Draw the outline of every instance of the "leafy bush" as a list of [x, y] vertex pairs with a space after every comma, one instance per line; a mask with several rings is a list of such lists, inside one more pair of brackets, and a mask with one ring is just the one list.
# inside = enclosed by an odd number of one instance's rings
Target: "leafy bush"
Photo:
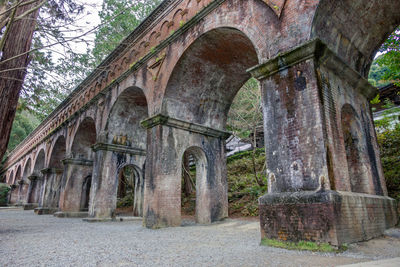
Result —
[[122, 198], [117, 200], [117, 208], [128, 207], [129, 207], [133, 206], [133, 202], [134, 202], [133, 198], [133, 194], [127, 194], [126, 196]]
[[10, 191], [10, 187], [6, 184], [2, 183], [0, 183], [0, 206], [4, 206], [8, 204], [7, 202], [8, 196], [8, 192]]
[[386, 181], [389, 196], [394, 198], [400, 201], [400, 136], [400, 124], [397, 124], [394, 129], [388, 129], [383, 132], [377, 134], [380, 149], [382, 165]]

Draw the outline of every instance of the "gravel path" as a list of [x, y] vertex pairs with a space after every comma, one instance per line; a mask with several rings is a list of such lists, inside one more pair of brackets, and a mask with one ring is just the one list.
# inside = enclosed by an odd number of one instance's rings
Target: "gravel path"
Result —
[[[360, 262], [381, 258], [400, 256], [400, 240], [395, 238], [389, 238], [391, 248], [383, 249], [384, 253], [374, 254], [368, 246], [353, 245], [348, 252], [341, 254], [329, 254], [293, 251], [261, 246], [259, 244], [260, 238], [258, 222], [230, 220], [208, 226], [191, 226], [151, 230], [142, 227], [140, 222], [120, 222], [90, 223], [84, 222], [80, 219], [61, 219], [49, 215], [37, 216], [32, 211], [10, 210], [0, 210], [0, 266], [330, 266]], [[382, 238], [382, 246], [386, 246], [386, 239]]]

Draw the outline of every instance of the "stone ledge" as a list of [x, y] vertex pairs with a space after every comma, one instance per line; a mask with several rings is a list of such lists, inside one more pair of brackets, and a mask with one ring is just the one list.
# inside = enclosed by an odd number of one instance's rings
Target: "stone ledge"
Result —
[[118, 153], [124, 153], [132, 155], [139, 155], [144, 156], [146, 155], [146, 151], [143, 149], [130, 147], [121, 145], [104, 143], [96, 143], [96, 144], [92, 146], [93, 151], [96, 152], [100, 150], [117, 152]]
[[33, 210], [38, 207], [38, 203], [25, 203], [27, 204], [23, 204], [23, 209], [26, 210]]
[[84, 218], [83, 221], [91, 223], [100, 222], [111, 222], [111, 221], [115, 222], [120, 221], [120, 222], [127, 221], [142, 221], [143, 219], [142, 217], [128, 216], [116, 216], [118, 217], [110, 218]]
[[58, 211], [58, 208], [54, 208], [38, 207], [40, 208], [35, 208], [34, 210], [35, 214], [40, 215], [49, 215], [53, 214]]
[[92, 166], [94, 161], [85, 159], [77, 158], [66, 158], [62, 160], [62, 162], [64, 165], [68, 164], [75, 165]]
[[396, 225], [398, 218], [396, 209], [397, 205], [396, 201], [388, 197], [348, 192], [336, 191], [325, 191], [323, 192], [305, 192], [275, 193], [263, 196], [259, 200], [260, 223], [262, 237], [273, 239], [296, 241], [304, 240], [320, 242], [326, 242], [339, 247], [342, 243], [352, 243], [371, 239], [383, 235], [385, 230]]
[[88, 212], [74, 212], [62, 211], [58, 211], [53, 214], [53, 216], [60, 218], [86, 218], [88, 216]]
[[374, 98], [378, 94], [378, 90], [374, 87], [362, 76], [358, 72], [348, 65], [338, 56], [331, 50], [329, 49], [327, 45], [317, 38], [304, 43], [282, 54], [280, 54], [264, 63], [246, 70], [251, 73], [253, 77], [259, 80], [265, 79], [277, 73], [285, 70], [307, 60], [312, 59], [315, 61], [317, 66], [322, 65], [340, 76], [359, 92], [370, 100]]
[[161, 114], [156, 115], [142, 121], [141, 124], [143, 128], [149, 129], [154, 127], [158, 125], [163, 125], [183, 130], [204, 135], [213, 137], [227, 139], [231, 134], [231, 133], [198, 124], [185, 121], [178, 119], [172, 118], [168, 116]]

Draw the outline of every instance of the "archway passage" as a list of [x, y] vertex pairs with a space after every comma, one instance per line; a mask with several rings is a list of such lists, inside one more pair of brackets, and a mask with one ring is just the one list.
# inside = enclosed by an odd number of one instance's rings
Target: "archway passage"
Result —
[[353, 107], [347, 104], [342, 107], [341, 118], [343, 137], [346, 153], [349, 174], [351, 190], [352, 192], [365, 193], [370, 193], [368, 186], [369, 185], [368, 181], [369, 181], [365, 164], [366, 164], [365, 160], [363, 156], [362, 146], [363, 146], [361, 137], [362, 133], [361, 131], [362, 127], [357, 114]]
[[30, 183], [28, 179], [28, 175], [29, 177], [31, 173], [31, 158], [29, 158], [25, 164], [25, 165], [21, 181], [19, 191], [19, 201], [21, 204], [25, 204], [28, 200], [27, 198], [28, 198]]
[[138, 167], [134, 165], [127, 165], [120, 169], [118, 176], [117, 202], [115, 214], [117, 216], [121, 215], [136, 216], [142, 216], [143, 206], [143, 186], [144, 188], [142, 173]]
[[[97, 135], [95, 121], [91, 118], [86, 116], [80, 123], [73, 140], [71, 147], [71, 153], [68, 158], [63, 160], [65, 171], [63, 175], [63, 178], [59, 203], [61, 212], [56, 214], [58, 216], [69, 216], [68, 212], [75, 212], [74, 216], [78, 216], [77, 211], [78, 212], [88, 211], [90, 191], [92, 182], [93, 164], [93, 159], [94, 155], [92, 147], [96, 142]], [[86, 218], [86, 212], [78, 215]]]
[[16, 171], [13, 181], [12, 185], [14, 185], [10, 193], [10, 204], [17, 204], [19, 201], [19, 193], [21, 189], [21, 184], [20, 184], [22, 176], [21, 165], [19, 165]]
[[148, 159], [150, 168], [146, 168], [146, 175], [150, 180], [146, 180], [145, 219], [145, 226], [152, 228], [181, 225], [181, 216], [182, 156], [187, 148], [196, 147], [192, 154], [196, 155], [197, 162], [202, 162], [202, 166], [207, 166], [207, 170], [202, 171], [200, 167], [196, 165], [196, 221], [200, 223], [209, 223], [220, 220], [228, 216], [228, 210], [225, 151], [224, 144], [228, 134], [225, 130], [229, 108], [235, 96], [242, 86], [250, 77], [246, 70], [258, 64], [257, 53], [250, 39], [242, 32], [233, 28], [224, 27], [215, 29], [205, 33], [195, 40], [185, 51], [177, 62], [167, 83], [160, 116], [161, 120], [150, 119], [143, 124], [151, 128], [148, 146]]
[[[111, 107], [109, 107], [109, 114], [105, 129], [106, 135], [102, 143], [95, 146], [96, 158], [94, 169], [95, 176], [93, 177], [89, 216], [95, 220], [98, 218], [108, 218], [113, 217], [118, 213], [122, 214], [129, 210], [129, 215], [142, 216], [143, 198], [143, 186], [144, 176], [141, 170], [138, 166], [143, 166], [146, 159], [146, 152], [147, 134], [145, 129], [141, 127], [140, 122], [148, 117], [148, 109], [146, 97], [143, 90], [138, 87], [129, 87], [121, 91], [121, 92]], [[129, 207], [122, 207], [121, 201], [127, 196], [123, 193], [127, 191], [126, 184], [128, 181], [124, 180], [127, 174], [125, 169], [129, 169], [134, 175], [128, 177], [133, 178], [128, 182], [133, 186], [129, 189], [130, 195], [130, 201], [125, 204]], [[134, 166], [133, 169], [130, 167], [125, 168], [125, 166]]]
[[110, 112], [107, 122], [106, 130], [108, 134], [108, 143], [137, 148], [146, 149], [146, 131], [140, 124], [141, 121], [148, 117], [148, 109], [146, 97], [141, 89], [137, 87], [129, 87], [120, 94], [114, 104]]
[[79, 125], [79, 127], [75, 135], [73, 143], [71, 149], [72, 154], [72, 158], [80, 159], [84, 159], [91, 160], [93, 157], [92, 145], [96, 144], [96, 128], [95, 123], [93, 119], [87, 116]]
[[184, 53], [176, 65], [167, 86], [163, 104], [163, 113], [169, 116], [191, 122], [218, 129], [224, 129], [226, 123], [228, 111], [235, 96], [242, 86], [250, 77], [246, 70], [258, 64], [257, 52], [248, 37], [239, 30], [232, 28], [220, 28], [210, 31], [199, 37]]
[[210, 192], [207, 187], [208, 165], [208, 160], [203, 150], [198, 147], [189, 147], [184, 153], [182, 157], [182, 181], [181, 185], [182, 197], [182, 225], [189, 223], [193, 220], [197, 223], [210, 223]]
[[43, 187], [43, 175], [41, 171], [45, 168], [45, 153], [43, 149], [42, 149], [37, 154], [32, 173], [28, 178], [30, 181], [30, 185], [28, 197], [28, 203], [37, 203], [40, 205], [40, 201], [41, 192], [44, 188]]
[[[54, 144], [50, 157], [48, 168], [43, 170], [44, 177], [45, 183], [45, 187], [43, 193], [42, 208], [46, 209], [45, 213], [54, 213], [58, 209], [60, 196], [62, 178], [64, 171], [64, 167], [62, 161], [66, 155], [66, 142], [64, 136], [59, 136]], [[44, 214], [39, 211], [38, 214]]]

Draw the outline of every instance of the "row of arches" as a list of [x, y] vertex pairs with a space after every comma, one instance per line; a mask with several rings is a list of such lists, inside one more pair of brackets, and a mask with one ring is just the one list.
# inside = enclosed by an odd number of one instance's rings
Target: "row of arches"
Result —
[[[141, 203], [135, 212], [144, 214], [146, 227], [181, 225], [182, 155], [189, 152], [195, 160], [196, 172], [196, 217], [198, 222], [208, 223], [228, 216], [227, 202], [226, 162], [223, 137], [230, 105], [241, 86], [251, 77], [248, 70], [257, 65], [267, 56], [259, 49], [264, 42], [256, 42], [256, 34], [246, 34], [244, 30], [226, 26], [207, 31], [186, 44], [180, 49], [177, 57], [166, 57], [164, 66], [173, 66], [161, 73], [160, 82], [165, 82], [160, 93], [130, 85], [116, 95], [110, 96], [106, 105], [111, 105], [103, 132], [96, 131], [96, 126], [104, 118], [84, 119], [77, 130], [70, 149], [67, 148], [66, 139], [61, 136], [56, 140], [46, 167], [42, 207], [61, 205], [61, 209], [88, 209], [91, 217], [114, 216], [116, 203], [128, 190], [123, 185], [130, 178], [135, 185], [134, 196], [140, 195], [136, 203]], [[369, 172], [364, 170], [374, 163], [364, 155], [368, 149], [360, 145], [361, 137], [365, 138], [367, 134], [358, 118], [362, 115], [358, 106], [348, 105], [331, 95], [332, 109], [327, 108], [320, 90], [320, 72], [330, 77], [327, 88], [339, 87], [331, 71], [314, 65], [318, 59], [300, 61], [288, 65], [278, 57], [276, 72], [260, 79], [263, 102], [264, 128], [266, 132], [270, 192], [305, 191], [317, 191], [323, 182], [328, 189], [345, 190], [354, 192], [384, 194], [384, 188], [375, 181], [375, 191], [371, 191]], [[327, 150], [333, 151], [328, 141], [333, 140], [323, 126], [329, 116], [335, 116], [331, 124], [338, 120], [337, 128], [343, 130], [339, 135], [341, 142], [334, 140], [332, 147], [341, 147], [347, 160], [348, 181], [335, 181], [343, 178], [329, 174], [329, 159], [339, 162]], [[162, 119], [150, 121], [147, 131], [139, 123], [158, 113], [162, 115]], [[365, 95], [358, 94], [359, 102], [363, 105], [369, 101]], [[357, 90], [347, 83], [342, 93]], [[329, 176], [330, 185], [324, 181]], [[129, 172], [126, 166], [133, 166]], [[249, 0], [242, 5], [250, 5]], [[260, 0], [254, 5], [262, 5]], [[158, 107], [153, 102], [161, 102]], [[371, 117], [363, 121], [371, 121]]]

